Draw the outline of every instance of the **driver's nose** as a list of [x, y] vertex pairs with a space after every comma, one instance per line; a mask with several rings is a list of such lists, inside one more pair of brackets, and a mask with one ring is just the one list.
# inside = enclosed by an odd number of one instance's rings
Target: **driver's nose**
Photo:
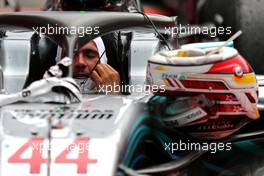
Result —
[[81, 55], [78, 55], [78, 56], [74, 58], [74, 69], [77, 71], [81, 71], [85, 70], [86, 67], [86, 63], [84, 59]]

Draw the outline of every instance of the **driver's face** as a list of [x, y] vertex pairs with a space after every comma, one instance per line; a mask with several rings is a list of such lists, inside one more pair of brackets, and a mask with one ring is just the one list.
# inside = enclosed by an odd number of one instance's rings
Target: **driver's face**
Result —
[[99, 59], [99, 53], [95, 43], [92, 41], [82, 47], [77, 53], [74, 58], [73, 67], [73, 77], [76, 78], [87, 78]]

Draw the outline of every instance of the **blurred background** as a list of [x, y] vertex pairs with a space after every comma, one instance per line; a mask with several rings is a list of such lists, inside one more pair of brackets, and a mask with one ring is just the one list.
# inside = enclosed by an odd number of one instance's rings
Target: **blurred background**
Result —
[[0, 0], [0, 12], [4, 12], [21, 11], [39, 11], [43, 8], [46, 1], [47, 0], [24, 0], [20, 1], [16, 0]]

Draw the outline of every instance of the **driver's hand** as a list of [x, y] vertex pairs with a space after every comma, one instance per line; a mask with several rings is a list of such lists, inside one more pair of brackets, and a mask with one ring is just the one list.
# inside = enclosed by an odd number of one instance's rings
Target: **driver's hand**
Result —
[[95, 69], [92, 73], [91, 75], [91, 79], [96, 83], [97, 89], [98, 89], [100, 93], [103, 90], [108, 92], [106, 93], [119, 93], [120, 89], [119, 87], [120, 85], [120, 77], [118, 72], [109, 65], [107, 64], [98, 64]]

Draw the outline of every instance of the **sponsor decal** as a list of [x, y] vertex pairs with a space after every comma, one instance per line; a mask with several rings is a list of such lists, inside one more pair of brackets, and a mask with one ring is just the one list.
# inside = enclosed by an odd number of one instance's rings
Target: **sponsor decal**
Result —
[[200, 108], [198, 107], [194, 109], [182, 114], [171, 118], [165, 119], [164, 120], [165, 124], [176, 127], [179, 126], [190, 125], [190, 123], [198, 120], [206, 116], [207, 114]]

